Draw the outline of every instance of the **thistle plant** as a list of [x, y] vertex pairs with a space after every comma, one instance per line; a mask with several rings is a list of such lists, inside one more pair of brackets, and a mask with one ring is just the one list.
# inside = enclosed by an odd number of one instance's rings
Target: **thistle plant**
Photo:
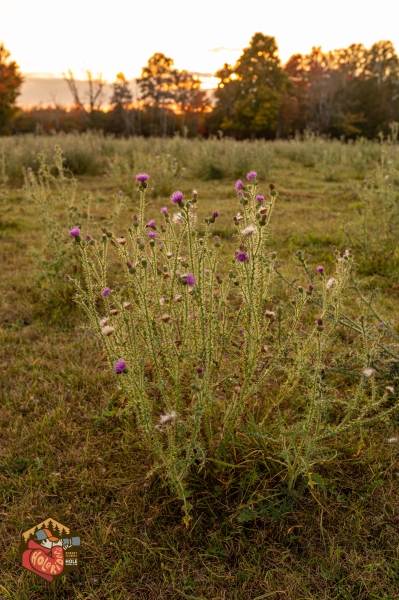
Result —
[[6, 198], [7, 196], [7, 189], [8, 179], [6, 168], [6, 163], [4, 151], [0, 153], [0, 199]]
[[376, 167], [364, 180], [358, 191], [359, 201], [356, 205], [356, 214], [351, 220], [347, 220], [343, 227], [349, 243], [356, 252], [361, 262], [361, 268], [365, 273], [383, 275], [392, 274], [398, 263], [399, 231], [399, 158], [398, 154], [399, 146], [393, 143], [382, 146], [380, 160]]
[[[123, 411], [133, 411], [137, 428], [153, 458], [153, 472], [158, 472], [182, 501], [186, 526], [191, 518], [190, 474], [215, 463], [229, 470], [234, 462], [255, 454], [257, 460], [280, 467], [288, 487], [293, 488], [301, 476], [313, 487], [315, 464], [335, 458], [334, 439], [345, 447], [366, 424], [389, 417], [394, 409], [395, 382], [389, 365], [398, 355], [392, 326], [379, 327], [381, 319], [370, 298], [366, 298], [356, 282], [353, 252], [335, 250], [335, 270], [328, 274], [323, 266], [311, 267], [303, 252], [296, 253], [300, 276], [293, 280], [283, 272], [276, 253], [267, 245], [270, 226], [278, 194], [272, 183], [266, 196], [260, 187], [255, 170], [248, 172], [244, 181], [238, 180], [235, 185], [239, 207], [233, 220], [236, 248], [227, 260], [221, 254], [221, 240], [211, 232], [220, 214], [216, 208], [198, 225], [197, 209], [200, 199], [195, 189], [188, 199], [180, 189], [170, 195], [170, 205], [161, 208], [158, 219], [146, 218], [148, 173], [136, 175], [139, 204], [127, 230], [117, 234], [104, 227], [101, 237], [92, 237], [93, 231], [69, 230], [74, 243], [80, 250], [84, 282], [69, 278], [76, 287], [76, 300], [86, 313], [91, 328], [97, 333], [110, 367], [126, 400]], [[356, 295], [362, 314], [345, 313]], [[289, 300], [282, 299], [289, 292]]]
[[[38, 279], [43, 288], [53, 293], [62, 281], [67, 268], [75, 273], [79, 273], [80, 263], [76, 258], [76, 254], [65, 237], [65, 233], [76, 225], [87, 228], [95, 222], [95, 216], [91, 213], [92, 199], [90, 192], [86, 192], [79, 200], [79, 209], [77, 205], [77, 181], [71, 174], [65, 165], [65, 158], [60, 147], [56, 145], [52, 164], [47, 163], [44, 154], [37, 155], [39, 165], [36, 174], [30, 166], [24, 170], [24, 188], [26, 199], [36, 207], [37, 215], [41, 225], [40, 246], [32, 252], [38, 268]], [[124, 197], [116, 193], [113, 200], [114, 209], [106, 223], [109, 227], [118, 215], [124, 204]]]

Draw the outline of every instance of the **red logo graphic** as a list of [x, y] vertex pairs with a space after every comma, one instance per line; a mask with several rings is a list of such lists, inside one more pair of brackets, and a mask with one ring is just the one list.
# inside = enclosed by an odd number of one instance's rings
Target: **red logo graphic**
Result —
[[50, 518], [22, 534], [21, 545], [21, 550], [22, 566], [39, 576], [49, 581], [52, 581], [66, 574], [78, 566], [79, 559], [80, 537], [76, 532], [65, 526]]

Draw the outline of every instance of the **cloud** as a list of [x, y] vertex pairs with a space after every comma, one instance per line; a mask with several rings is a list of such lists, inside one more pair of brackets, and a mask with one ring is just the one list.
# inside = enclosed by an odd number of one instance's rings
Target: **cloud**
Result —
[[222, 46], [211, 49], [207, 49], [208, 52], [218, 53], [221, 52], [235, 52], [243, 50], [240, 48], [231, 48]]
[[195, 71], [190, 71], [190, 74], [194, 76], [201, 77], [209, 78], [214, 76], [214, 73], [211, 73], [207, 72], [207, 73]]

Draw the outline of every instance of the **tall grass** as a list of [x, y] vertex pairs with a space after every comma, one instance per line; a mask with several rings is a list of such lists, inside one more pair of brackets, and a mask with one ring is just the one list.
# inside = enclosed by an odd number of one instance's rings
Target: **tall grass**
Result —
[[[82, 135], [60, 134], [52, 136], [42, 136], [30, 135], [0, 138], [0, 152], [5, 158], [7, 176], [12, 183], [21, 183], [23, 169], [29, 167], [35, 171], [39, 170], [38, 154], [44, 154], [48, 159], [52, 154], [55, 145], [61, 146], [65, 156], [67, 168], [75, 175], [92, 175], [113, 174], [125, 180], [144, 168], [156, 169], [160, 162], [167, 164], [169, 174], [172, 161], [178, 174], [183, 168], [188, 175], [199, 179], [212, 180], [237, 177], [250, 168], [258, 170], [265, 179], [269, 176], [273, 163], [283, 157], [311, 168], [320, 168], [327, 179], [340, 177], [339, 170], [350, 169], [361, 179], [366, 169], [379, 159], [380, 143], [363, 140], [346, 143], [308, 135], [303, 139], [281, 140], [266, 142], [262, 140], [238, 142], [227, 138], [188, 140], [178, 136], [172, 139], [148, 138], [115, 139], [92, 133]], [[170, 181], [163, 180], [158, 191], [163, 191]]]

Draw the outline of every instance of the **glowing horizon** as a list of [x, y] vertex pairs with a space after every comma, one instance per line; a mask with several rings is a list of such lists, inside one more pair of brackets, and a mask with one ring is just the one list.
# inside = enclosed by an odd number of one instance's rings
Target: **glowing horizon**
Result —
[[156, 0], [147, 0], [145, 7], [123, 0], [115, 0], [106, 12], [94, 0], [70, 0], [61, 17], [54, 13], [54, 3], [49, 0], [37, 0], [33, 3], [22, 0], [4, 0], [0, 28], [0, 38], [28, 79], [34, 76], [45, 79], [58, 78], [70, 68], [77, 79], [84, 79], [85, 71], [90, 70], [94, 75], [101, 73], [109, 84], [121, 70], [129, 81], [141, 76], [141, 69], [155, 52], [161, 52], [175, 60], [175, 68], [209, 76], [202, 87], [215, 87], [214, 73], [226, 63], [234, 64], [257, 31], [276, 37], [280, 58], [283, 64], [295, 53], [308, 54], [313, 46], [321, 46], [324, 51], [345, 47], [353, 43], [361, 43], [368, 47], [381, 40], [390, 39], [399, 52], [399, 32], [395, 18], [386, 18], [392, 14], [395, 0], [380, 0], [377, 9], [373, 0], [364, 0], [359, 11], [359, 3], [338, 0], [330, 5], [319, 0], [281, 0], [278, 4], [268, 0], [247, 0], [245, 7], [237, 0], [203, 0], [200, 10], [188, 8], [185, 0], [171, 0], [167, 4]]

